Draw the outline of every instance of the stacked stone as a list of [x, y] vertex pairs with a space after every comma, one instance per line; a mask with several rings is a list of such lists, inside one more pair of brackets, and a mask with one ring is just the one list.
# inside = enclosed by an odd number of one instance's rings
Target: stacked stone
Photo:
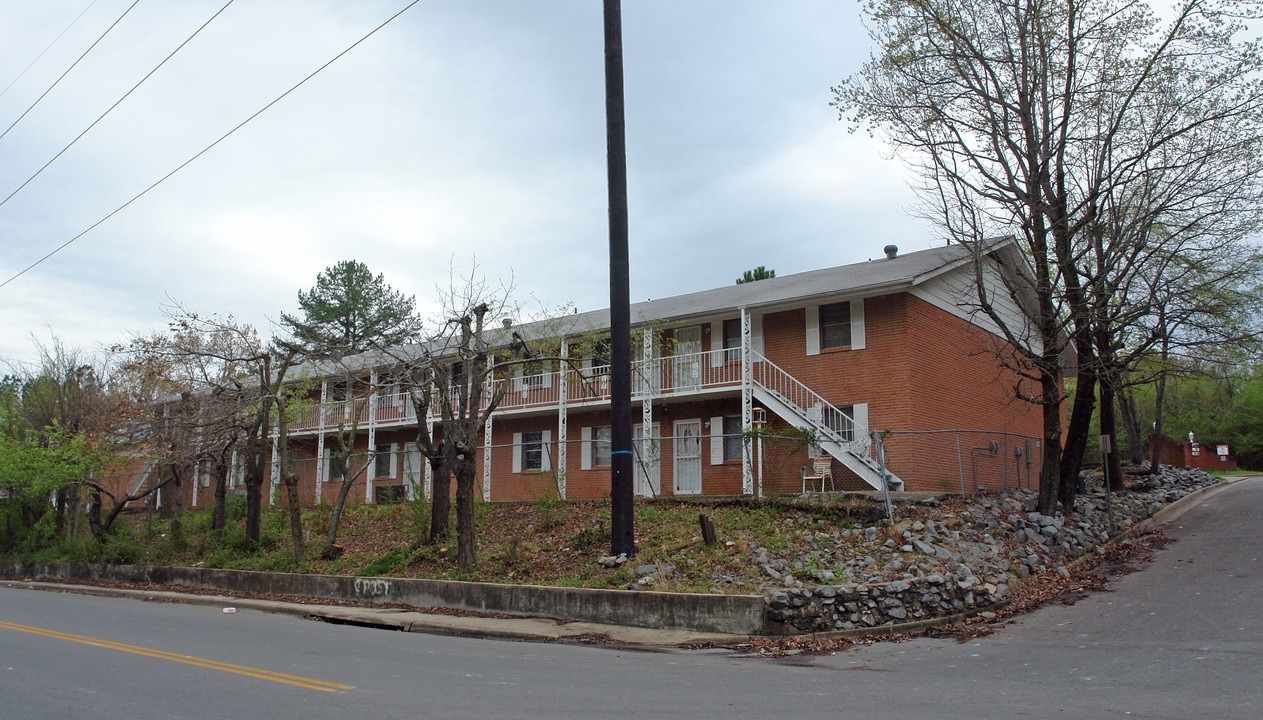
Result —
[[[789, 632], [876, 626], [946, 615], [989, 606], [1007, 597], [1011, 586], [1034, 574], [1051, 571], [1068, 577], [1066, 562], [1095, 550], [1112, 535], [1105, 490], [1099, 486], [1076, 500], [1076, 514], [1070, 519], [1036, 513], [1036, 493], [1022, 488], [1004, 494], [975, 496], [966, 508], [931, 519], [902, 520], [891, 527], [874, 526], [828, 532], [794, 531], [793, 553], [785, 557], [775, 557], [765, 548], [751, 543], [752, 559], [762, 578], [769, 618]], [[1217, 480], [1203, 471], [1166, 469], [1151, 478], [1147, 487], [1113, 495], [1114, 534], [1123, 532], [1169, 503]], [[805, 526], [811, 522], [806, 512], [797, 521]]]

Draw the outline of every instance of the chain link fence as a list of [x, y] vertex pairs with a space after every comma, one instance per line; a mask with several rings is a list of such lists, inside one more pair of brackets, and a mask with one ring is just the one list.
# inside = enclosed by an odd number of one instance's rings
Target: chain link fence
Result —
[[945, 430], [941, 431], [891, 431], [881, 436], [887, 464], [890, 470], [918, 490], [968, 494], [982, 490], [1037, 489], [1042, 458], [1042, 441], [1039, 437], [1005, 432], [987, 431]]

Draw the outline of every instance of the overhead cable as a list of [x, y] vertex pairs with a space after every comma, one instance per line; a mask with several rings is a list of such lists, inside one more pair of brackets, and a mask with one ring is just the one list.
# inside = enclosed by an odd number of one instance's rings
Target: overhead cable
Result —
[[92, 0], [66, 28], [62, 30], [60, 34], [50, 42], [46, 48], [33, 60], [2, 90], [0, 90], [0, 98], [5, 94], [50, 50], [54, 47], [61, 38], [95, 5], [98, 0]]
[[90, 226], [12, 276], [0, 283], [0, 288], [3, 288], [79, 239], [123, 210], [206, 153], [290, 94], [400, 16], [421, 0], [413, 0], [407, 5], [270, 102], [216, 140]]
[[141, 0], [135, 0], [75, 61], [71, 66], [64, 71], [52, 85], [47, 89], [0, 135], [1, 140], [23, 119], [80, 63], [122, 20]]
[[5, 204], [38, 176], [85, 135], [164, 65], [177, 53], [182, 49], [236, 0], [229, 0], [222, 7], [142, 78], [86, 128], [18, 187], [0, 201], [0, 207]]

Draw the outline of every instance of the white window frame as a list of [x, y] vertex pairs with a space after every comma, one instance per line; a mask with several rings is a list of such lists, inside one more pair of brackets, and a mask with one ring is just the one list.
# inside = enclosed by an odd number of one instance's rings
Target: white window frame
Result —
[[[391, 443], [389, 444], [377, 444], [375, 450], [373, 465], [374, 479], [387, 478], [394, 480], [398, 474], [398, 443]], [[382, 475], [378, 474], [379, 462], [380, 455], [382, 454], [382, 448], [387, 448], [389, 475]]]
[[[850, 345], [840, 347], [848, 348], [852, 351], [866, 349], [866, 339], [864, 299], [860, 298], [849, 299], [850, 316], [851, 332]], [[820, 305], [812, 305], [805, 308], [805, 333], [806, 355], [810, 356], [819, 355], [822, 349], [822, 344], [819, 315]], [[834, 303], [822, 303], [827, 306]]]
[[551, 445], [551, 431], [547, 430], [537, 431], [541, 438], [539, 442], [541, 457], [539, 468], [526, 468], [526, 443], [524, 439], [525, 435], [534, 433], [517, 432], [513, 434], [513, 441], [514, 447], [512, 473], [531, 472], [542, 472], [551, 471], [551, 458], [549, 450]]

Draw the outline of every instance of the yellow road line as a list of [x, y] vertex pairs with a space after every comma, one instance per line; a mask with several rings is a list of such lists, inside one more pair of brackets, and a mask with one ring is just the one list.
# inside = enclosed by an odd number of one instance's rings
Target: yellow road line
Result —
[[353, 689], [351, 686], [294, 675], [191, 656], [62, 632], [48, 629], [0, 621], [0, 628], [52, 638], [164, 660], [275, 682], [308, 689], [330, 692]]

